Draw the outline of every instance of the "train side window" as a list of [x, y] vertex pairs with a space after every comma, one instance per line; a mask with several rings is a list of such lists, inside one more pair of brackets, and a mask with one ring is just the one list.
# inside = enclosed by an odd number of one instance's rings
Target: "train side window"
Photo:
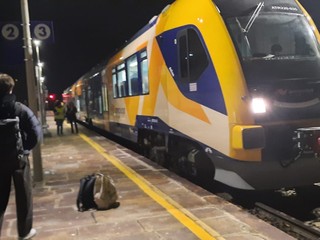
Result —
[[122, 97], [127, 96], [127, 80], [126, 76], [125, 63], [123, 63], [117, 66], [117, 79], [118, 93], [118, 97]]
[[103, 111], [108, 111], [108, 94], [107, 85], [104, 83], [103, 82], [102, 89], [102, 99], [104, 100], [103, 105]]
[[138, 69], [138, 62], [137, 57], [135, 54], [127, 59], [127, 64], [128, 82], [128, 95], [131, 96], [138, 95], [139, 93], [139, 88]]
[[148, 64], [147, 57], [147, 53], [145, 49], [140, 52], [136, 53], [128, 58], [122, 63], [118, 65], [114, 68], [112, 70], [113, 97], [116, 98], [139, 95], [144, 94], [148, 94], [149, 92]]
[[208, 65], [209, 61], [204, 47], [198, 34], [194, 29], [190, 28], [189, 29], [185, 29], [180, 32], [178, 36], [178, 43], [179, 65], [181, 81], [186, 82], [196, 82], [205, 69]]
[[149, 86], [148, 69], [147, 52], [146, 50], [145, 50], [140, 53], [140, 69], [142, 81], [142, 94], [148, 94], [149, 92]]
[[86, 94], [87, 96], [86, 92], [86, 88], [84, 86], [82, 89], [82, 93], [80, 97], [79, 96], [80, 102], [80, 111], [85, 111], [83, 112], [87, 111], [86, 108], [86, 101], [87, 97]]
[[117, 95], [118, 90], [116, 89], [118, 89], [117, 84], [117, 80], [116, 69], [114, 69], [116, 68], [112, 69], [112, 76], [113, 92], [113, 97], [116, 98], [118, 97], [118, 93]]
[[108, 92], [106, 82], [106, 70], [104, 70], [106, 69], [102, 70], [101, 74], [102, 78], [102, 87], [101, 85], [102, 99], [104, 100], [102, 105], [103, 107], [103, 112], [108, 111]]
[[188, 51], [187, 44], [187, 36], [184, 35], [180, 37], [179, 42], [179, 54], [180, 66], [180, 70], [181, 78], [185, 79], [186, 78], [189, 76], [189, 71], [188, 56], [187, 49]]

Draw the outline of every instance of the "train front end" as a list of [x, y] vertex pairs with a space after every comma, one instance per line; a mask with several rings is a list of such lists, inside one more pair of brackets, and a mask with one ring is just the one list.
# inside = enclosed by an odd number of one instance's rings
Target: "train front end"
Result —
[[[298, 2], [293, 0], [271, 1], [258, 1], [254, 0], [238, 1], [220, 1], [214, 1], [219, 10], [231, 37], [238, 55], [241, 65], [248, 92], [238, 100], [245, 104], [245, 108], [238, 109], [228, 106], [230, 123], [231, 155], [243, 161], [234, 161], [234, 165], [226, 164], [227, 161], [216, 160], [217, 169], [215, 178], [230, 182], [232, 186], [235, 180], [224, 180], [233, 178], [235, 170], [247, 189], [264, 189], [282, 187], [291, 187], [301, 185], [308, 185], [320, 181], [320, 53], [319, 34], [310, 18]], [[230, 115], [233, 113], [241, 115], [240, 110], [249, 113], [252, 122], [240, 122]], [[241, 153], [256, 149], [261, 154], [255, 159], [248, 159]], [[247, 160], [253, 160], [250, 165]]]

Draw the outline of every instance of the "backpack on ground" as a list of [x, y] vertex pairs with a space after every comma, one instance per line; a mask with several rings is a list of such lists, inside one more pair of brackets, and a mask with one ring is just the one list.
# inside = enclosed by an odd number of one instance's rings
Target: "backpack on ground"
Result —
[[115, 186], [111, 177], [107, 175], [103, 175], [102, 173], [98, 173], [89, 175], [80, 179], [80, 186], [77, 199], [77, 205], [78, 211], [85, 211], [90, 209], [105, 210], [118, 207], [120, 205], [117, 201], [118, 197], [117, 192]]
[[22, 156], [24, 151], [23, 146], [20, 128], [19, 124], [20, 120], [18, 116], [17, 117], [19, 110], [20, 112], [21, 107], [19, 103], [15, 103], [15, 110], [13, 113], [9, 114], [8, 118], [2, 119], [0, 119], [0, 155], [3, 156], [8, 156], [14, 154], [19, 158], [19, 156]]

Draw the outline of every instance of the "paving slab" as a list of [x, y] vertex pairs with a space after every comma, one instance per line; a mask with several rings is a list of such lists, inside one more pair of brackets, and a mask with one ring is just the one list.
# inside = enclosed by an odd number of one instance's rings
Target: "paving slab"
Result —
[[[64, 124], [64, 136], [57, 136], [52, 114], [47, 119], [50, 134], [45, 138], [41, 147], [44, 177], [43, 182], [34, 182], [34, 226], [37, 230], [37, 235], [32, 239], [71, 239], [82, 240], [99, 239], [125, 240], [129, 239], [146, 240], [182, 239], [186, 240], [201, 239], [189, 226], [196, 225], [212, 235], [206, 239], [249, 240], [284, 240], [293, 238], [259, 219], [251, 215], [244, 210], [168, 171], [133, 152], [80, 126], [80, 134], [72, 134], [67, 123]], [[104, 211], [95, 211], [77, 212], [76, 201], [80, 178], [95, 172], [100, 172], [111, 175], [118, 191], [120, 207]], [[17, 239], [14, 188], [11, 195], [3, 226], [1, 239], [6, 240]], [[133, 176], [128, 177], [125, 171], [116, 166], [109, 158], [113, 158], [120, 162], [131, 171]], [[85, 136], [104, 150], [100, 152], [94, 148], [81, 136]], [[182, 219], [191, 219], [192, 223], [185, 223]], [[184, 216], [179, 220], [179, 215]], [[152, 194], [157, 196], [152, 198]]]

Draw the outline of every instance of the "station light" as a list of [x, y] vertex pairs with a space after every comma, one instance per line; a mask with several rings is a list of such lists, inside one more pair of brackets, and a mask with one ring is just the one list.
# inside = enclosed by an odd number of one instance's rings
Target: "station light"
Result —
[[34, 45], [37, 47], [39, 47], [41, 45], [41, 41], [36, 39], [34, 40], [33, 41]]

